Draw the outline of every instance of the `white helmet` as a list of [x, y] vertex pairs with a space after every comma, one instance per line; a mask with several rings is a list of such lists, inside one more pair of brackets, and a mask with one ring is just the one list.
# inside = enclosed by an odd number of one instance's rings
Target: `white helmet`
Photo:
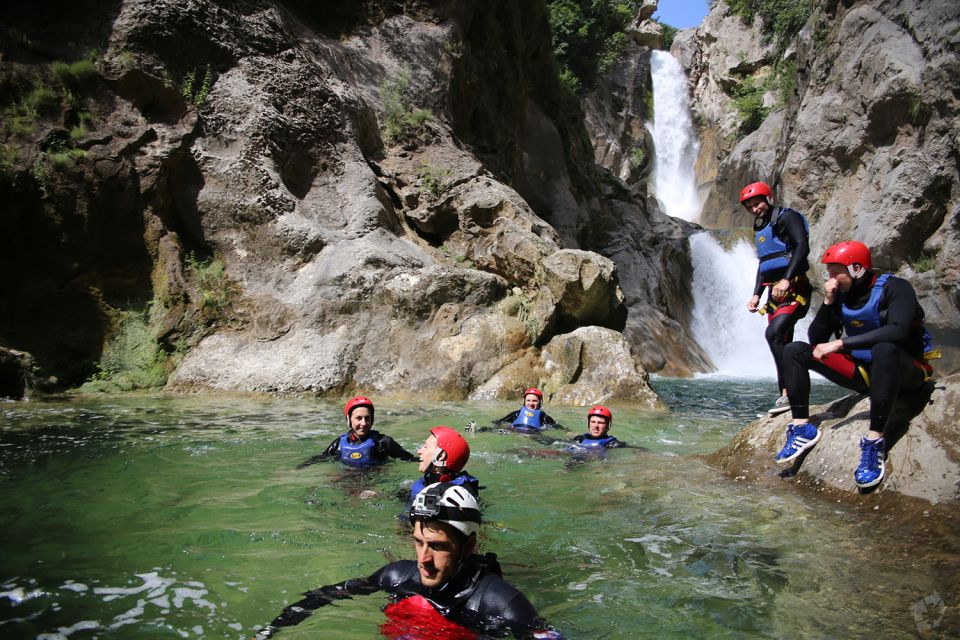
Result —
[[473, 495], [462, 486], [451, 483], [432, 483], [419, 492], [413, 502], [409, 516], [411, 522], [418, 520], [444, 522], [457, 529], [466, 536], [479, 532], [481, 519], [481, 514], [477, 500]]

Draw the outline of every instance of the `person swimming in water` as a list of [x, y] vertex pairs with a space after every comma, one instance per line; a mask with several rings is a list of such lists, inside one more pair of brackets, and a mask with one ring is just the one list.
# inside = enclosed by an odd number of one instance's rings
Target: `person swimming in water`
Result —
[[381, 632], [391, 638], [442, 637], [430, 632], [441, 627], [445, 638], [471, 638], [511, 634], [519, 638], [562, 640], [562, 635], [550, 627], [521, 592], [504, 580], [495, 553], [477, 554], [477, 538], [481, 524], [481, 512], [476, 498], [462, 486], [449, 483], [435, 483], [424, 488], [416, 497], [409, 513], [416, 560], [401, 560], [389, 563], [365, 578], [352, 579], [306, 592], [303, 599], [286, 607], [279, 616], [257, 633], [254, 640], [266, 640], [284, 628], [299, 624], [321, 607], [359, 595], [367, 595], [382, 591], [389, 593], [392, 601], [384, 610], [389, 621], [381, 625]]
[[368, 397], [356, 396], [347, 401], [344, 409], [348, 430], [335, 438], [323, 453], [313, 456], [296, 467], [300, 469], [317, 462], [332, 459], [338, 459], [345, 465], [361, 468], [380, 465], [390, 458], [395, 458], [404, 461], [418, 460], [414, 455], [404, 449], [390, 437], [372, 429], [374, 421], [374, 404]]
[[538, 388], [528, 388], [523, 395], [523, 406], [519, 409], [510, 413], [498, 420], [493, 421], [494, 426], [508, 425], [514, 430], [521, 433], [536, 433], [550, 427], [558, 426], [555, 420], [542, 410], [543, 394]]
[[417, 452], [420, 459], [419, 470], [425, 474], [411, 486], [410, 501], [428, 485], [439, 482], [446, 482], [462, 486], [477, 498], [479, 494], [479, 480], [463, 470], [470, 456], [470, 449], [467, 440], [453, 428], [446, 426], [437, 426], [431, 429], [430, 434]]
[[622, 448], [627, 444], [608, 434], [614, 418], [610, 409], [601, 405], [596, 405], [587, 412], [588, 423], [588, 432], [574, 437], [574, 442], [570, 447], [578, 449]]

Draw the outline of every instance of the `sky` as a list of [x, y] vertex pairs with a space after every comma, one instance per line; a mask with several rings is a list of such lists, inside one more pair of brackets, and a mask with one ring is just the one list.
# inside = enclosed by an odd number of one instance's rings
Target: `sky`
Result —
[[659, 0], [657, 10], [653, 17], [661, 22], [682, 29], [698, 27], [709, 11], [709, 0]]

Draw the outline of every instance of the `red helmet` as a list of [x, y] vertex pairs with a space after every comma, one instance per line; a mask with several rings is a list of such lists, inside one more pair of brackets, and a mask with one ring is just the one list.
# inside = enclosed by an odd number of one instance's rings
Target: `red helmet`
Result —
[[463, 469], [469, 459], [470, 453], [469, 445], [464, 437], [453, 428], [446, 426], [436, 426], [430, 432], [437, 440], [438, 446], [437, 451], [432, 462], [434, 466], [445, 469], [449, 473], [457, 473]]
[[773, 196], [773, 192], [769, 186], [763, 182], [756, 182], [748, 185], [743, 188], [740, 193], [740, 203], [757, 196], [764, 196], [769, 205]]
[[344, 411], [345, 416], [349, 418], [353, 409], [364, 406], [369, 408], [371, 412], [371, 416], [374, 412], [374, 407], [373, 403], [369, 398], [362, 396], [357, 396], [348, 400], [345, 406]]
[[861, 242], [855, 241], [845, 241], [831, 246], [825, 252], [820, 262], [824, 264], [838, 263], [850, 267], [855, 264], [859, 264], [866, 269], [872, 269], [872, 262], [869, 248]]
[[525, 399], [526, 395], [532, 394], [538, 397], [542, 403], [543, 399], [543, 393], [537, 388], [532, 387], [525, 390], [522, 397]]
[[612, 412], [606, 406], [597, 405], [590, 409], [587, 414], [588, 420], [592, 416], [601, 416], [606, 418], [608, 426], [613, 423]]

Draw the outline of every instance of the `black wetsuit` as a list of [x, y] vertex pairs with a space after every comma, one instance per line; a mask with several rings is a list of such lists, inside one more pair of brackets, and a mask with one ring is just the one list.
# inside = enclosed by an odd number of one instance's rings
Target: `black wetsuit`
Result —
[[[914, 393], [924, 387], [925, 375], [922, 363], [924, 344], [922, 327], [924, 315], [912, 286], [903, 279], [892, 277], [884, 283], [879, 303], [881, 326], [871, 331], [843, 338], [844, 351], [869, 348], [872, 354], [872, 363], [857, 363], [868, 372], [869, 381], [858, 367], [852, 367], [848, 376], [813, 358], [811, 345], [825, 343], [843, 334], [840, 299], [829, 305], [822, 305], [811, 324], [808, 333], [810, 343], [792, 342], [784, 350], [784, 375], [793, 418], [809, 418], [810, 370], [815, 371], [834, 383], [862, 394], [870, 394], [870, 430], [883, 433], [894, 402], [899, 392]], [[861, 308], [869, 300], [874, 279], [873, 273], [857, 280], [844, 297], [844, 304], [853, 309]]]
[[[765, 336], [775, 363], [778, 379], [778, 389], [785, 389], [785, 382], [782, 375], [783, 349], [794, 338], [793, 331], [797, 322], [805, 316], [809, 308], [812, 289], [806, 274], [808, 270], [809, 240], [807, 229], [801, 216], [794, 210], [778, 208], [770, 213], [775, 221], [773, 227], [774, 233], [791, 248], [790, 259], [786, 267], [761, 273], [759, 266], [756, 275], [754, 295], [760, 296], [767, 283], [775, 283], [782, 279], [791, 281], [791, 291], [803, 297], [806, 302], [791, 306], [795, 301], [790, 295], [779, 303], [773, 303], [777, 308], [768, 308], [768, 325], [765, 331]], [[764, 217], [754, 224], [765, 226], [769, 223], [770, 218]]]
[[[404, 449], [394, 440], [389, 436], [384, 435], [374, 429], [368, 433], [367, 439], [373, 439], [375, 443], [372, 457], [376, 460], [382, 462], [390, 458], [395, 458], [405, 461], [413, 461], [419, 459]], [[310, 458], [297, 466], [298, 469], [321, 461], [340, 458], [340, 443], [342, 435], [338, 435], [324, 452]]]
[[[501, 570], [494, 554], [473, 555], [468, 558], [463, 568], [451, 581], [436, 589], [422, 586], [416, 560], [402, 560], [386, 565], [367, 578], [353, 579], [307, 592], [303, 599], [289, 606], [256, 636], [257, 640], [269, 638], [282, 627], [295, 625], [311, 615], [313, 611], [336, 600], [348, 599], [354, 595], [367, 595], [384, 590], [398, 601], [417, 595], [427, 599], [436, 610], [446, 618], [461, 625], [484, 633], [503, 636], [510, 633], [519, 638], [531, 638], [535, 632], [549, 630], [549, 626], [540, 618], [533, 606], [525, 596], [501, 577]], [[560, 638], [554, 631], [549, 637]]]
[[[518, 409], [510, 413], [498, 420], [493, 421], [493, 425], [501, 425], [503, 424], [512, 425], [519, 415], [522, 409]], [[541, 410], [541, 424], [542, 428], [547, 428], [557, 426], [556, 421], [545, 412]]]

